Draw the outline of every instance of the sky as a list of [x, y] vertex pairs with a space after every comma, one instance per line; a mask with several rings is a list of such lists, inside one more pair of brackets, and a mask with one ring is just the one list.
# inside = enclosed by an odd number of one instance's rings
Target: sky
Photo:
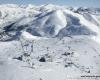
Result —
[[32, 4], [36, 5], [49, 4], [53, 4], [60, 5], [73, 6], [80, 7], [78, 6], [83, 7], [95, 7], [100, 8], [100, 0], [0, 0], [0, 4], [20, 4], [18, 5], [25, 4], [23, 5]]

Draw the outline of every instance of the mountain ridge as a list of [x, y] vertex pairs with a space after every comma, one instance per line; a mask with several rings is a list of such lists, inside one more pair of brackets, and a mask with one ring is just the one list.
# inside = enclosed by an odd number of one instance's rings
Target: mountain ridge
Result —
[[[38, 6], [30, 5], [22, 7], [23, 5], [22, 6], [11, 4], [7, 4], [9, 5], [0, 5], [0, 30], [1, 32], [5, 31], [9, 34], [13, 32], [18, 33], [16, 32], [24, 31], [24, 30], [28, 32], [34, 36], [46, 37], [50, 38], [51, 37], [56, 37], [60, 35], [60, 37], [76, 35], [89, 35], [98, 36], [99, 34], [100, 28], [100, 20], [99, 22], [100, 16], [97, 15], [97, 13], [96, 9], [85, 8], [79, 7], [81, 8], [76, 8], [61, 6], [53, 5], [51, 4]], [[11, 34], [14, 35], [16, 34]], [[5, 38], [6, 40], [6, 37]]]

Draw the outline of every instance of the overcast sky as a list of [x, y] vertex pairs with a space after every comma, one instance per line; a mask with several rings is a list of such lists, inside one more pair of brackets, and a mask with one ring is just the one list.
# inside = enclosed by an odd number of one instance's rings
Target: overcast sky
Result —
[[33, 4], [37, 5], [46, 4], [52, 4], [61, 5], [74, 6], [78, 6], [91, 7], [96, 7], [100, 8], [100, 0], [0, 0], [0, 4], [6, 4], [4, 3], [9, 4], [26, 4], [24, 5], [29, 4]]

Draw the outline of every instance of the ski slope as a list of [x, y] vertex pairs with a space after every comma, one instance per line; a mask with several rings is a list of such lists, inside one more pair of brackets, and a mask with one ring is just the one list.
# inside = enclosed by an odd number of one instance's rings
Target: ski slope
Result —
[[[100, 13], [99, 8], [75, 8], [63, 6], [53, 5], [52, 4], [36, 6], [37, 5], [26, 5], [6, 4], [2, 4], [4, 5], [0, 5], [0, 80], [68, 80], [73, 80], [84, 79], [80, 76], [88, 75], [93, 76], [99, 76], [100, 74]], [[84, 78], [87, 80], [100, 80], [100, 76], [96, 78]]]

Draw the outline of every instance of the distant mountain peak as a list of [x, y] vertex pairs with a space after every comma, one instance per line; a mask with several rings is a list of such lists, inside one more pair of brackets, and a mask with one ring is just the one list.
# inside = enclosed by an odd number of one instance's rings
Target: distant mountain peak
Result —
[[[84, 7], [77, 8], [62, 6], [50, 4], [42, 5], [38, 6], [30, 4], [25, 6], [24, 5], [8, 4], [3, 4], [5, 5], [0, 5], [0, 30], [1, 32], [5, 31], [9, 32], [7, 33], [13, 32], [17, 32], [15, 33], [22, 31], [20, 30], [26, 31], [33, 35], [33, 36], [50, 37], [54, 37], [61, 36], [65, 37], [71, 35], [71, 36], [78, 35], [92, 35], [94, 36], [99, 35], [100, 29], [99, 30], [100, 24], [100, 16], [94, 11], [98, 10], [99, 12], [99, 9], [89, 8], [82, 8]], [[6, 26], [7, 28], [5, 28]]]

